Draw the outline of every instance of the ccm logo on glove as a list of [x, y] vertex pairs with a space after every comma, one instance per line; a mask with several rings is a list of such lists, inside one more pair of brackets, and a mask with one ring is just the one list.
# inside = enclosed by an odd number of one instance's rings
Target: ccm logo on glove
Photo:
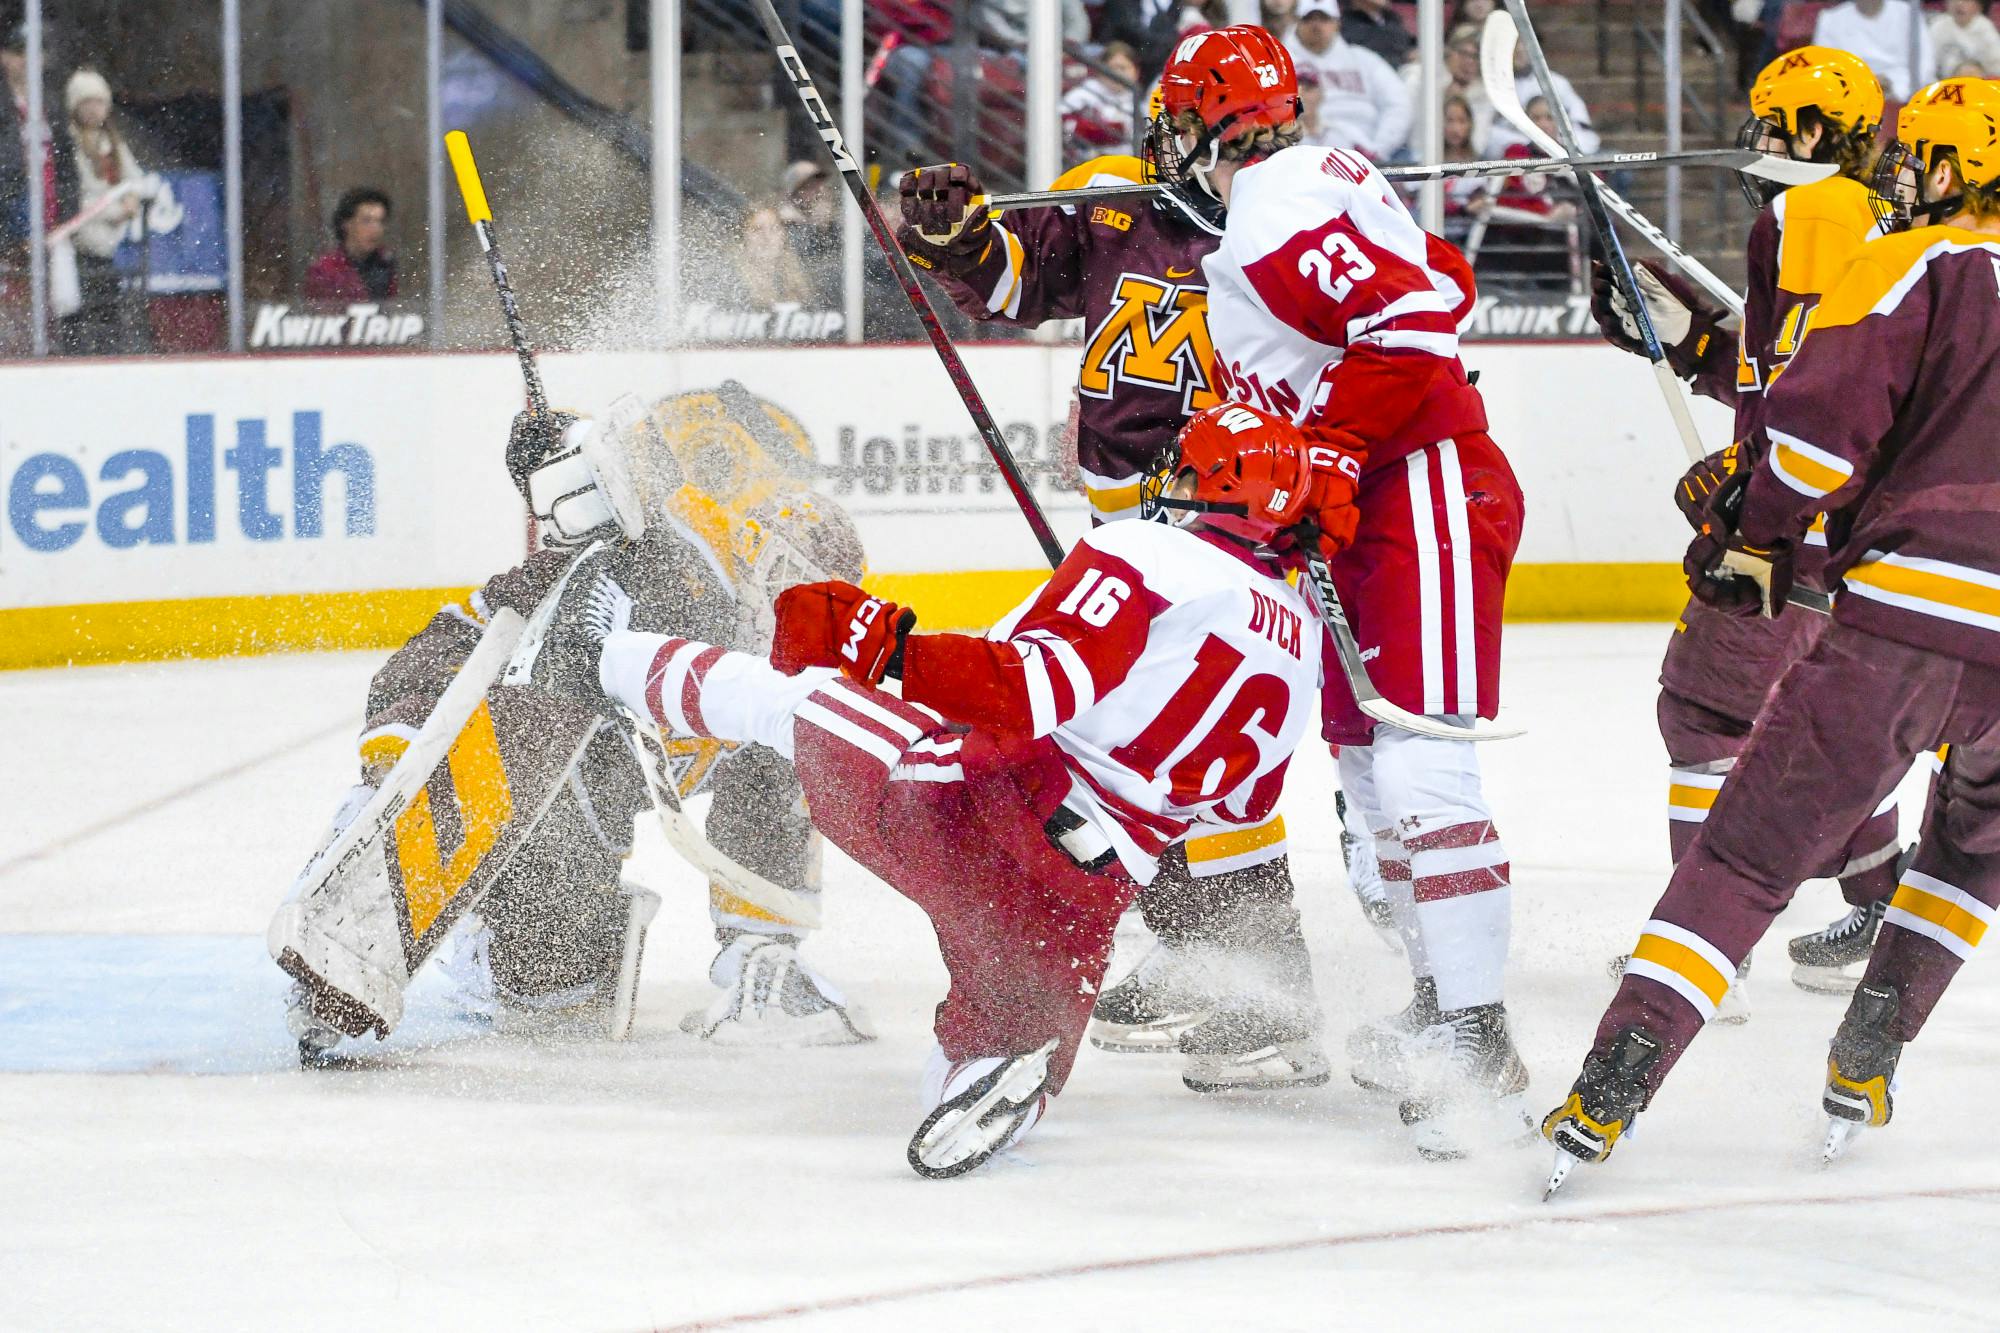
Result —
[[836, 667], [851, 677], [872, 686], [896, 669], [903, 640], [915, 624], [915, 613], [844, 582], [830, 581], [796, 586], [781, 593], [775, 603], [776, 628], [770, 658], [774, 667], [788, 675], [813, 667]]

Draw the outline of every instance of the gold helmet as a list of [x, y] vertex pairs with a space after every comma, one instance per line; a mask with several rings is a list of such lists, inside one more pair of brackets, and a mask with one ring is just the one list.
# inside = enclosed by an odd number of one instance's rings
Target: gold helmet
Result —
[[[1791, 140], [1815, 123], [1826, 127], [1814, 152], [1814, 160], [1840, 162], [1846, 174], [1861, 177], [1868, 148], [1881, 124], [1885, 100], [1879, 81], [1862, 59], [1844, 50], [1808, 45], [1786, 53], [1760, 71], [1750, 91], [1751, 116], [1738, 135], [1738, 146], [1780, 156], [1791, 156]], [[1772, 182], [1742, 175], [1743, 189], [1753, 205], [1760, 208], [1785, 187]]]
[[673, 395], [655, 402], [651, 413], [655, 427], [686, 481], [724, 504], [733, 504], [776, 483], [807, 484], [814, 478], [814, 452], [809, 438], [796, 419], [778, 405], [757, 397], [736, 381], [725, 381], [719, 388]]
[[[1945, 78], [1919, 91], [1902, 109], [1898, 117], [1896, 139], [1882, 154], [1872, 182], [1875, 210], [1887, 231], [1903, 230], [1919, 219], [1927, 226], [1966, 207], [1966, 190], [1987, 198], [2000, 182], [2000, 84], [1982, 78]], [[1959, 193], [1928, 202], [1922, 198], [1922, 180], [1947, 154], [1964, 189]]]

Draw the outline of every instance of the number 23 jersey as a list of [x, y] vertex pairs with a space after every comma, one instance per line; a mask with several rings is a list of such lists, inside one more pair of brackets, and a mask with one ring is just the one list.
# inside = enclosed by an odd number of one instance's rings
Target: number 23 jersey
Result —
[[[1044, 586], [986, 635], [979, 661], [908, 663], [904, 696], [976, 725], [1048, 738], [1060, 749], [1072, 780], [1067, 805], [1104, 835], [1136, 880], [1150, 881], [1160, 852], [1198, 826], [1244, 826], [1262, 823], [1274, 811], [1285, 768], [1316, 711], [1322, 633], [1298, 591], [1225, 538], [1150, 522], [1110, 524], [1088, 532]], [[921, 635], [911, 638], [907, 652], [963, 651], [979, 641]], [[919, 677], [931, 683], [913, 693], [910, 686]]]

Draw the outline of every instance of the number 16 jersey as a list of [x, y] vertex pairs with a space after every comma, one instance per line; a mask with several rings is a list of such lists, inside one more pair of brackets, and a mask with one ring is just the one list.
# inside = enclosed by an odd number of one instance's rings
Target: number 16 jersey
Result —
[[[1316, 710], [1322, 633], [1302, 595], [1233, 541], [1148, 521], [1095, 528], [1074, 547], [1049, 582], [979, 641], [919, 635], [908, 640], [905, 697], [965, 722], [1050, 739], [1061, 751], [1072, 782], [1065, 805], [1102, 834], [1136, 880], [1150, 882], [1160, 853], [1192, 830], [1255, 826], [1273, 814], [1287, 765]], [[940, 655], [919, 667], [916, 656]]]

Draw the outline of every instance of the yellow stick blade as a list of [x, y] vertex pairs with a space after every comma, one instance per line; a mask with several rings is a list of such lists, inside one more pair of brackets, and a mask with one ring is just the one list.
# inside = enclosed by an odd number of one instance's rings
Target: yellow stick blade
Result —
[[493, 219], [472, 153], [467, 135], [462, 131], [454, 130], [446, 134], [445, 143], [470, 220], [475, 224]]

